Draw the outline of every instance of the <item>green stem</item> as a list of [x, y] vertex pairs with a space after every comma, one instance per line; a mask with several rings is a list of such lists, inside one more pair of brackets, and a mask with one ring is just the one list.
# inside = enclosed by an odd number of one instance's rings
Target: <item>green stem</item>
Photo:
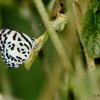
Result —
[[66, 51], [65, 53], [64, 47], [63, 47], [61, 42], [57, 35], [57, 34], [53, 28], [49, 19], [48, 15], [44, 6], [42, 0], [34, 0], [34, 2], [39, 12], [41, 17], [48, 32], [48, 34], [49, 34], [52, 41], [56, 49], [56, 50], [61, 58], [61, 59], [63, 63], [63, 65], [66, 69], [67, 67], [68, 72], [72, 72], [73, 70], [72, 66], [67, 56], [66, 55]]

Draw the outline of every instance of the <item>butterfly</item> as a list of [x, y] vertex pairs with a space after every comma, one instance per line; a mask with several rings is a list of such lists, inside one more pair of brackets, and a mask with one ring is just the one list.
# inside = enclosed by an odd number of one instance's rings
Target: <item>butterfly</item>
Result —
[[35, 46], [35, 39], [33, 38], [31, 39], [30, 37], [23, 33], [21, 33], [11, 29], [1, 29], [0, 32], [0, 49], [2, 57], [5, 62], [8, 66], [9, 67], [18, 67], [22, 64], [26, 62], [27, 62], [28, 58], [29, 60], [29, 55], [32, 50], [34, 50]]

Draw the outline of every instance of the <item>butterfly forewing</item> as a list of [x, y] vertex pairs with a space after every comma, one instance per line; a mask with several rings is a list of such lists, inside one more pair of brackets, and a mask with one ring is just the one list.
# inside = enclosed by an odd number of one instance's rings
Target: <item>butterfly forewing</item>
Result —
[[34, 42], [31, 38], [30, 40], [30, 37], [25, 34], [18, 32], [14, 30], [8, 29], [4, 29], [0, 30], [0, 48], [3, 60], [4, 60], [9, 67], [19, 67], [19, 65], [20, 65], [27, 61], [29, 57], [29, 54], [32, 49], [34, 49]]

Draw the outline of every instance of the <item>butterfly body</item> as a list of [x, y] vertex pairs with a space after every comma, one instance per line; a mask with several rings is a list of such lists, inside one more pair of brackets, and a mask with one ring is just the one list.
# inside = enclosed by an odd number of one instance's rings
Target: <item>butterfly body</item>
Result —
[[33, 41], [30, 37], [23, 33], [18, 32], [14, 30], [8, 29], [3, 29], [1, 30], [0, 31], [0, 48], [3, 60], [4, 60], [9, 67], [18, 67], [22, 64], [26, 62], [29, 58], [29, 53], [34, 49], [35, 45], [34, 39]]

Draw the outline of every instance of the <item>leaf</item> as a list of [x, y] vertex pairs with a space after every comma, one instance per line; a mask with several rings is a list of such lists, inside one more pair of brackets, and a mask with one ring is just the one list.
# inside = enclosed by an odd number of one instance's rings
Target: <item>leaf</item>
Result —
[[29, 58], [27, 62], [26, 61], [25, 66], [26, 70], [29, 70], [32, 64], [38, 55], [39, 52], [42, 48], [44, 44], [47, 40], [48, 39], [48, 35], [47, 30], [45, 33], [35, 40], [35, 49], [30, 52]]
[[100, 1], [98, 0], [91, 0], [91, 1], [87, 10], [84, 14], [83, 17], [83, 23], [80, 33], [80, 38], [83, 46], [89, 54], [91, 57], [96, 58], [100, 58]]
[[68, 13], [64, 14], [59, 13], [59, 17], [58, 15], [57, 18], [51, 22], [51, 23], [53, 27], [56, 31], [63, 31], [65, 27], [65, 26], [68, 22], [68, 18], [70, 14], [67, 12]]

